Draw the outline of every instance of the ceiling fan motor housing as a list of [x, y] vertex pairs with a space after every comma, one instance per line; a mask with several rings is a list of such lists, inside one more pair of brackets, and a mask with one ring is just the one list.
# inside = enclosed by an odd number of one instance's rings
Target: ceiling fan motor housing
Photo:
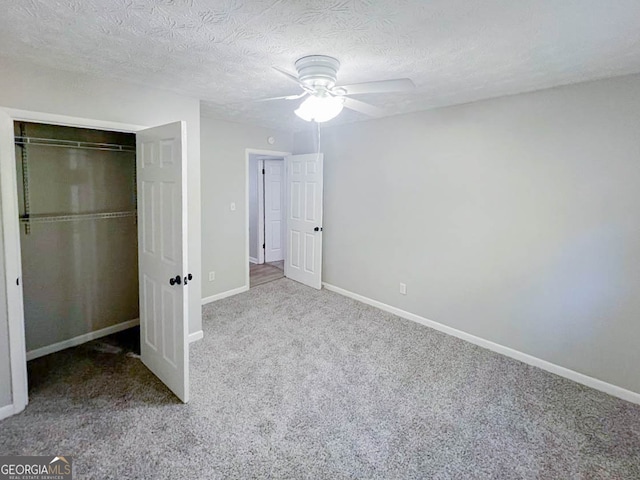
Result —
[[340, 62], [336, 59], [332, 57], [321, 55], [313, 55], [299, 58], [295, 63], [295, 67], [298, 73], [299, 81], [304, 85], [315, 90], [319, 93], [323, 91], [327, 91], [335, 86], [337, 79], [337, 72], [340, 66]]

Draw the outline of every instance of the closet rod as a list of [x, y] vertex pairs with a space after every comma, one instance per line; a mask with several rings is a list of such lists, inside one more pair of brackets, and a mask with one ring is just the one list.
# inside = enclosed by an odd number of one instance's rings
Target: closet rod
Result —
[[31, 137], [25, 136], [15, 136], [15, 144], [23, 146], [28, 145], [48, 146], [68, 148], [83, 149], [135, 153], [136, 149], [135, 145], [126, 145], [77, 141], [56, 139]]
[[43, 223], [66, 222], [84, 220], [91, 220], [117, 218], [134, 217], [137, 215], [137, 210], [131, 211], [111, 212], [95, 213], [79, 214], [59, 215], [41, 214], [25, 216], [20, 216], [20, 222], [27, 224], [32, 223]]

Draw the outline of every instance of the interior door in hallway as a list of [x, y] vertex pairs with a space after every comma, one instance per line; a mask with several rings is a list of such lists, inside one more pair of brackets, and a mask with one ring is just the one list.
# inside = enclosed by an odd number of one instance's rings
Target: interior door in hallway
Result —
[[288, 199], [286, 207], [286, 247], [285, 276], [314, 288], [320, 289], [322, 282], [322, 243], [323, 233], [322, 229], [323, 201], [323, 153], [293, 155], [286, 157], [286, 183]]
[[190, 278], [186, 270], [187, 266], [186, 139], [186, 126], [183, 121], [144, 130], [137, 133], [138, 234], [140, 298], [141, 358], [144, 364], [185, 403], [189, 398], [188, 296], [187, 287]]
[[265, 226], [265, 262], [272, 262], [284, 260], [284, 238], [285, 232], [284, 209], [284, 160], [264, 160], [264, 204]]

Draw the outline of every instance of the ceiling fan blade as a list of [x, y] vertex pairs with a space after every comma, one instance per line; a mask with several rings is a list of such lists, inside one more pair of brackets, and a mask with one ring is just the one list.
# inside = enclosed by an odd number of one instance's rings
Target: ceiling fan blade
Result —
[[300, 94], [284, 96], [266, 98], [262, 99], [254, 100], [254, 102], [264, 102], [276, 100], [294, 100], [299, 99], [309, 94], [306, 91]]
[[407, 78], [403, 78], [401, 79], [385, 80], [338, 86], [333, 90], [342, 90], [346, 91], [345, 95], [353, 95], [373, 93], [386, 93], [410, 91], [415, 89], [415, 85], [411, 79]]
[[379, 117], [384, 115], [385, 111], [379, 108], [364, 102], [352, 98], [348, 98], [344, 97], [344, 107], [345, 107], [372, 117]]
[[294, 75], [290, 73], [285, 70], [275, 66], [271, 67], [280, 73], [294, 82], [299, 85], [301, 85], [301, 84], [298, 78]]

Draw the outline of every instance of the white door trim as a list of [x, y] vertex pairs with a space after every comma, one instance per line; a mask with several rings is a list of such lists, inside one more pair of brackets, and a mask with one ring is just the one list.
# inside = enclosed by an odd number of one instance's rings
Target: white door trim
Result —
[[249, 191], [249, 177], [250, 155], [254, 154], [278, 157], [285, 157], [292, 154], [289, 152], [247, 148], [245, 150], [245, 229], [245, 287], [248, 289], [250, 285], [250, 247], [249, 230], [250, 226], [249, 205], [250, 198]]
[[265, 236], [264, 207], [264, 176], [261, 171], [265, 168], [264, 160], [260, 159], [256, 161], [257, 167], [257, 172], [254, 172], [258, 175], [257, 186], [257, 198], [258, 214], [257, 237], [257, 264], [264, 264], [265, 260], [265, 251], [263, 247]]
[[[26, 353], [23, 313], [22, 291], [21, 280], [16, 286], [16, 279], [21, 279], [20, 233], [17, 190], [17, 179], [13, 125], [11, 124], [11, 145], [4, 144], [4, 138], [0, 139], [0, 172], [0, 185], [2, 204], [3, 249], [4, 269], [7, 309], [8, 334], [12, 400], [11, 408], [13, 414], [23, 410], [28, 403], [27, 386]], [[13, 124], [14, 118], [4, 110], [3, 120], [7, 115]], [[5, 406], [3, 415], [10, 411]], [[5, 137], [4, 128], [1, 136]]]
[[[3, 173], [0, 177], [0, 184], [2, 203], [2, 221], [4, 241], [3, 243], [5, 264], [4, 273], [6, 281], [6, 290], [9, 336], [10, 372], [11, 373], [13, 414], [18, 413], [24, 409], [28, 402], [28, 392], [26, 348], [24, 329], [24, 308], [21, 290], [14, 289], [16, 278], [22, 279], [21, 265], [20, 234], [17, 189], [17, 175], [14, 155], [9, 157], [3, 155], [0, 168]], [[148, 127], [116, 122], [17, 109], [0, 106], [0, 110], [7, 114], [13, 121], [22, 121], [108, 130], [133, 133]]]
[[89, 128], [129, 133], [133, 133], [150, 127], [140, 125], [123, 123], [93, 119], [40, 112], [9, 108], [0, 106], [14, 121], [21, 121], [39, 123], [45, 123], [55, 125], [84, 128]]

